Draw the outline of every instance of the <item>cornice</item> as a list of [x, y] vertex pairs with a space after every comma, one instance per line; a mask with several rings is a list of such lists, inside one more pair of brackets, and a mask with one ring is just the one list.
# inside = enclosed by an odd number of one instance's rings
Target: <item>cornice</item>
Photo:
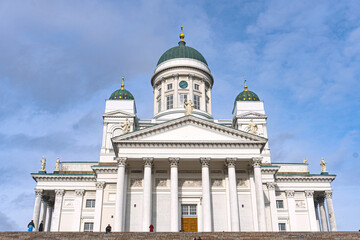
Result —
[[108, 173], [110, 174], [117, 173], [117, 166], [115, 165], [106, 165], [108, 166], [102, 165], [103, 166], [99, 165], [98, 166], [94, 166], [92, 167], [93, 171], [97, 174], [101, 174]]
[[194, 142], [188, 141], [147, 141], [124, 141], [120, 142], [116, 142], [115, 144], [122, 147], [132, 148], [145, 147], [178, 148], [253, 148], [257, 149], [263, 147], [263, 143], [259, 142], [260, 143], [252, 142], [238, 142], [224, 141], [220, 142], [208, 141], [192, 141]]
[[46, 174], [32, 174], [33, 179], [37, 182], [45, 182], [43, 181], [52, 182], [95, 182], [96, 180], [95, 176], [92, 174], [81, 174], [77, 175], [69, 174], [50, 174], [52, 175]]
[[325, 176], [317, 175], [294, 175], [278, 175], [280, 174], [276, 175], [275, 174], [276, 182], [326, 182], [330, 183], [337, 177], [334, 175], [329, 175]]

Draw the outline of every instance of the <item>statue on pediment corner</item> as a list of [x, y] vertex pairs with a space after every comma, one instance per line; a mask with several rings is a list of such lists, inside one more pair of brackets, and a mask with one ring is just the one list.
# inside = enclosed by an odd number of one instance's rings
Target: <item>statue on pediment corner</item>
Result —
[[46, 166], [46, 159], [43, 155], [42, 157], [41, 164], [41, 171], [46, 171], [46, 168], [45, 170]]
[[302, 163], [305, 164], [307, 164], [308, 161], [309, 160], [304, 158]]
[[327, 173], [326, 166], [326, 161], [325, 163], [324, 158], [321, 158], [320, 164], [321, 168], [321, 172], [323, 173]]
[[184, 101], [185, 112], [185, 116], [190, 115], [192, 114], [194, 107], [194, 105], [190, 99], [188, 102], [186, 102]]
[[125, 134], [130, 132], [130, 126], [131, 126], [128, 118], [126, 118], [125, 122], [121, 125], [122, 129], [122, 133]]

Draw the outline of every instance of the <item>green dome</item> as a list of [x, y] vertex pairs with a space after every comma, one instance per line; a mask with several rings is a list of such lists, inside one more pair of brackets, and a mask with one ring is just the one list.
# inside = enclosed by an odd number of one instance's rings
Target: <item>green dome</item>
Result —
[[184, 41], [180, 41], [179, 44], [179, 46], [174, 47], [166, 51], [160, 58], [157, 64], [157, 66], [161, 63], [171, 59], [180, 58], [188, 58], [197, 60], [202, 62], [207, 65], [207, 63], [205, 59], [200, 52], [199, 53], [196, 49], [186, 46], [185, 47], [186, 43]]
[[243, 91], [239, 94], [238, 95], [235, 100], [236, 101], [260, 101], [259, 97], [253, 92], [251, 91], [245, 90]]
[[132, 94], [130, 92], [123, 88], [119, 89], [112, 93], [109, 99], [112, 100], [134, 100], [134, 98]]

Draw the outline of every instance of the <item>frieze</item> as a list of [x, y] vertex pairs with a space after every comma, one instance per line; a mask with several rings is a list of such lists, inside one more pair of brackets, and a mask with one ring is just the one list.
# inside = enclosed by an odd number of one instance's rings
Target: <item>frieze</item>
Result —
[[296, 200], [295, 202], [296, 208], [302, 208], [302, 209], [306, 208], [305, 201], [303, 200]]
[[132, 178], [130, 180], [130, 187], [142, 187], [142, 179], [138, 179]]
[[201, 179], [181, 179], [180, 177], [179, 182], [179, 186], [184, 187], [200, 187], [202, 186], [202, 182]]
[[64, 202], [64, 208], [73, 208], [74, 206], [74, 200], [72, 199], [65, 199]]
[[248, 183], [247, 179], [243, 178], [237, 178], [237, 187], [246, 187], [248, 186], [247, 182]]
[[223, 187], [223, 179], [211, 179], [211, 186], [214, 187]]
[[166, 187], [167, 185], [167, 179], [165, 178], [156, 178], [155, 183], [156, 187]]

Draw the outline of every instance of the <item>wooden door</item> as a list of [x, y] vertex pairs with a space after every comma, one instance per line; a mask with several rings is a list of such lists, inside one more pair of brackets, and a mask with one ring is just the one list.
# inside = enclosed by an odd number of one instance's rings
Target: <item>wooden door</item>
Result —
[[197, 232], [198, 230], [197, 222], [197, 218], [182, 218], [181, 221], [181, 229], [185, 232]]

